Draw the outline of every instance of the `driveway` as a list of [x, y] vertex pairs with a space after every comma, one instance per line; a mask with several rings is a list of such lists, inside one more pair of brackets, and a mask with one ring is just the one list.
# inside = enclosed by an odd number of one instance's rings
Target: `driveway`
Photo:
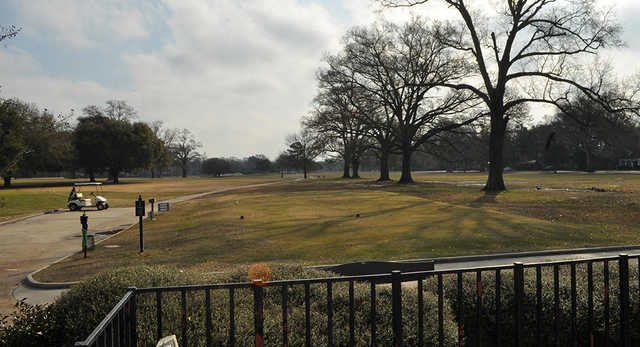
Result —
[[[21, 281], [30, 273], [65, 257], [81, 250], [81, 231], [80, 218], [82, 212], [61, 211], [57, 213], [39, 215], [21, 220], [0, 224], [0, 292], [0, 314], [13, 311], [16, 299], [26, 298], [29, 303], [41, 303], [52, 302], [62, 291], [35, 290], [20, 286]], [[138, 221], [132, 206], [128, 208], [110, 208], [106, 210], [98, 211], [94, 209], [85, 211], [88, 217], [89, 233], [97, 233], [96, 242], [100, 239], [100, 232], [116, 230], [126, 228]], [[178, 203], [212, 194], [247, 188], [251, 188], [282, 183], [279, 181], [273, 182], [225, 188], [176, 198], [167, 201], [171, 203]]]
[[[12, 310], [15, 301], [11, 294], [12, 289], [24, 279], [26, 275], [63, 257], [81, 250], [81, 231], [80, 218], [82, 212], [75, 212], [65, 211], [63, 212], [40, 215], [12, 223], [0, 225], [0, 237], [2, 241], [0, 245], [0, 312], [7, 312]], [[111, 208], [103, 211], [89, 210], [85, 211], [88, 217], [89, 233], [96, 233], [125, 228], [137, 221], [133, 208]]]

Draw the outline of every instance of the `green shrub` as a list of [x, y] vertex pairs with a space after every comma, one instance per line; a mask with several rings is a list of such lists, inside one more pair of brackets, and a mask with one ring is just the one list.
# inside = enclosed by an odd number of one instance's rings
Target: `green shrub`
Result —
[[[146, 287], [214, 283], [246, 282], [247, 269], [221, 274], [184, 273], [167, 267], [134, 267], [99, 274], [69, 290], [54, 305], [43, 307], [18, 303], [16, 312], [0, 319], [0, 346], [66, 346], [85, 338], [119, 300], [129, 286]], [[479, 326], [476, 325], [477, 290], [475, 273], [465, 274], [463, 278], [463, 298], [458, 302], [456, 275], [443, 275], [444, 296], [443, 305], [444, 345], [457, 345], [458, 322], [463, 333], [465, 345], [496, 345], [496, 333], [495, 272], [482, 272], [482, 293]], [[282, 292], [279, 286], [266, 286], [264, 290], [264, 329], [266, 345], [282, 345]], [[237, 345], [252, 345], [255, 337], [253, 322], [253, 291], [249, 289], [235, 289], [235, 339]], [[305, 326], [304, 285], [287, 286], [288, 339], [291, 346], [303, 345], [305, 340]], [[324, 282], [310, 285], [312, 345], [324, 345], [327, 341], [327, 287]], [[349, 283], [334, 283], [333, 288], [333, 341], [335, 345], [346, 345], [349, 339]], [[513, 344], [515, 328], [513, 278], [512, 271], [504, 269], [501, 273], [501, 343], [506, 346]], [[229, 290], [211, 290], [212, 340], [214, 345], [226, 345], [229, 341]], [[370, 345], [370, 284], [354, 282], [355, 336], [357, 345]], [[190, 345], [205, 344], [205, 291], [187, 291], [187, 331]], [[523, 345], [536, 345], [536, 292], [535, 271], [528, 268], [525, 272], [525, 291], [522, 322]], [[153, 293], [137, 295], [139, 338], [142, 346], [153, 345], [157, 339], [156, 298]], [[377, 285], [376, 290], [376, 332], [378, 345], [392, 345], [391, 285]], [[568, 266], [562, 266], [559, 278], [559, 345], [569, 345], [571, 321], [571, 286]], [[577, 299], [576, 326], [579, 345], [589, 345], [586, 263], [576, 266]], [[552, 270], [547, 266], [542, 275], [542, 345], [552, 345], [555, 339], [553, 314], [554, 304]], [[437, 282], [433, 276], [423, 282], [425, 344], [437, 344]], [[407, 346], [417, 345], [417, 290], [414, 282], [403, 285], [403, 335]], [[594, 343], [604, 346], [604, 285], [602, 264], [593, 264], [594, 302]], [[176, 334], [181, 341], [181, 292], [162, 294], [163, 335]], [[609, 345], [619, 345], [618, 262], [611, 262], [609, 285]], [[307, 269], [299, 266], [273, 266], [273, 280], [330, 277], [331, 273]], [[640, 296], [638, 292], [638, 270], [634, 263], [630, 268], [631, 327], [640, 326]], [[640, 344], [640, 331], [632, 329], [633, 345]], [[457, 316], [459, 308], [464, 316]]]
[[[236, 290], [234, 298], [235, 337], [237, 345], [252, 345], [255, 338], [253, 314], [253, 289]], [[282, 289], [278, 286], [264, 288], [264, 336], [266, 345], [282, 345]], [[305, 340], [305, 318], [304, 285], [287, 286], [288, 343], [292, 346], [304, 345]], [[325, 345], [328, 339], [327, 294], [325, 283], [310, 285], [311, 337], [314, 345]], [[347, 345], [349, 340], [349, 283], [335, 283], [332, 288], [333, 318], [333, 341], [335, 345]], [[370, 345], [371, 336], [370, 331], [370, 285], [366, 283], [354, 283], [355, 331], [356, 345]], [[214, 345], [226, 345], [229, 341], [229, 299], [228, 290], [215, 290], [211, 292], [212, 310], [212, 340]], [[205, 296], [203, 292], [187, 292], [187, 327], [189, 344], [205, 345]], [[389, 285], [377, 286], [376, 309], [377, 344], [382, 345], [391, 345], [393, 341], [391, 326], [391, 289]], [[156, 311], [155, 295], [141, 295], [138, 300], [138, 309], [145, 322], [139, 323], [139, 333], [143, 345], [151, 345], [156, 339]], [[417, 294], [415, 288], [403, 294], [403, 319], [405, 345], [416, 345], [418, 332], [417, 323]], [[163, 335], [175, 334], [181, 339], [180, 293], [163, 295]], [[275, 280], [321, 277], [328, 277], [334, 274], [304, 268], [297, 266], [274, 266], [273, 271]], [[445, 345], [453, 345], [456, 337], [456, 327], [448, 304], [445, 300], [444, 321]], [[437, 315], [424, 315], [425, 342], [437, 341]], [[244, 269], [216, 278], [217, 282], [240, 282], [245, 281], [247, 273]], [[424, 312], [434, 312], [437, 307], [437, 298], [435, 293], [424, 291]]]
[[[446, 276], [444, 282], [445, 295], [452, 304], [452, 310], [457, 315], [459, 305], [462, 305], [463, 318], [455, 316], [455, 321], [460, 322], [465, 338], [465, 345], [476, 345], [478, 338], [481, 345], [496, 345], [496, 311], [495, 272], [482, 272], [482, 300], [479, 331], [476, 322], [477, 296], [476, 273], [463, 275], [463, 292], [462, 303], [458, 302], [457, 293], [457, 278], [453, 276]], [[500, 338], [503, 346], [513, 344], [515, 328], [515, 305], [513, 285], [513, 271], [501, 271], [501, 329]], [[523, 345], [536, 346], [536, 277], [534, 269], [525, 269], [522, 325]], [[554, 302], [553, 273], [551, 267], [544, 267], [542, 274], [541, 327], [542, 345], [554, 345], [556, 336], [554, 329]], [[587, 264], [577, 264], [576, 269], [576, 328], [579, 345], [589, 345], [587, 270]], [[559, 329], [557, 337], [560, 345], [570, 345], [571, 331], [571, 282], [569, 266], [561, 266], [559, 276]], [[605, 313], [603, 264], [593, 264], [594, 339], [595, 345], [604, 345]], [[612, 261], [609, 267], [610, 272], [609, 285], [609, 345], [619, 345], [619, 330], [620, 320], [618, 263]], [[637, 287], [631, 286], [630, 293], [631, 308], [630, 313], [632, 327], [640, 323], [639, 301]], [[637, 267], [633, 264], [630, 268], [630, 283], [638, 283]], [[640, 343], [640, 332], [632, 328], [632, 340], [636, 344]], [[428, 286], [432, 291], [435, 286], [432, 281]]]
[[53, 334], [56, 325], [54, 318], [51, 314], [50, 310], [50, 306], [30, 305], [21, 300], [16, 303], [16, 311], [11, 314], [0, 317], [0, 346], [22, 346], [26, 347], [49, 346], [54, 345], [60, 341], [60, 337]]

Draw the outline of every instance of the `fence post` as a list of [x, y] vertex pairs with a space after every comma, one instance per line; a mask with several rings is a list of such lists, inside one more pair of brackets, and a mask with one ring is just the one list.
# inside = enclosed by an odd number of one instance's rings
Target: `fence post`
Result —
[[628, 254], [619, 254], [619, 277], [620, 285], [619, 283], [620, 295], [620, 319], [621, 323], [620, 328], [620, 335], [621, 346], [630, 346], [629, 312], [629, 273]]
[[131, 342], [131, 346], [138, 346], [137, 323], [136, 300], [136, 293], [137, 287], [127, 287], [127, 291], [133, 292], [130, 299], [131, 308], [130, 321], [130, 325], [129, 329], [130, 329]]
[[524, 287], [524, 270], [523, 263], [519, 262], [514, 262], [514, 285], [516, 305], [515, 322], [515, 342], [514, 346], [519, 347], [522, 343], [522, 330], [521, 326], [523, 313], [522, 304], [523, 295]]
[[255, 311], [254, 319], [255, 341], [255, 347], [264, 347], [263, 318], [263, 295], [262, 280], [258, 279], [253, 281], [254, 303], [254, 313]]
[[394, 347], [402, 346], [402, 310], [401, 271], [395, 269], [392, 273], [392, 305], [393, 321]]

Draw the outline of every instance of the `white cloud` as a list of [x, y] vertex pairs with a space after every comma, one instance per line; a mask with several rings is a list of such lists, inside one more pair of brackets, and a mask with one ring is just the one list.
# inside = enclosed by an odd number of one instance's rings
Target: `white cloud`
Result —
[[337, 47], [343, 28], [339, 27], [325, 8], [316, 4], [301, 4], [291, 0], [279, 1], [207, 2], [169, 2], [167, 6], [171, 15], [168, 20], [173, 39], [160, 52], [128, 55], [124, 59], [131, 73], [141, 114], [162, 119], [170, 126], [191, 128], [205, 145], [204, 150], [211, 156], [235, 154], [241, 156], [262, 152], [274, 158], [280, 149], [286, 135], [298, 129], [300, 118], [309, 108], [309, 104], [315, 92], [315, 72], [320, 65], [323, 52]]
[[49, 40], [79, 47], [89, 47], [98, 45], [106, 41], [111, 42], [133, 38], [146, 37], [149, 33], [148, 26], [150, 25], [152, 16], [159, 15], [159, 10], [152, 3], [122, 0], [105, 1], [97, 0], [58, 0], [54, 1], [38, 0], [9, 0], [12, 7], [16, 9], [18, 16], [17, 20], [23, 28], [25, 34], [34, 37], [45, 37]]
[[[204, 144], [203, 150], [210, 156], [230, 155], [241, 156], [263, 153], [273, 158], [282, 149], [286, 135], [298, 129], [300, 119], [310, 108], [310, 102], [316, 92], [315, 72], [321, 65], [323, 52], [335, 52], [340, 46], [340, 40], [348, 26], [368, 24], [381, 18], [399, 22], [404, 21], [414, 14], [442, 18], [458, 18], [440, 1], [410, 9], [379, 10], [379, 5], [370, 0], [343, 0], [342, 7], [347, 14], [330, 13], [322, 2], [288, 0], [196, 1], [165, 0], [165, 2], [91, 1], [27, 1], [9, 0], [19, 16], [16, 20], [25, 30], [16, 40], [48, 40], [85, 53], [99, 45], [117, 52], [117, 66], [132, 82], [121, 89], [108, 88], [93, 76], [83, 76], [73, 79], [66, 77], [64, 71], [47, 71], [44, 64], [36, 59], [37, 52], [0, 47], [1, 96], [15, 96], [59, 112], [92, 104], [101, 104], [106, 100], [116, 98], [126, 100], [138, 109], [142, 120], [163, 120], [167, 126], [191, 129]], [[123, 52], [119, 44], [124, 41], [138, 38], [148, 38], [158, 43], [152, 51]], [[638, 6], [630, 0], [622, 3], [623, 19], [628, 21], [630, 13], [638, 13]], [[625, 58], [617, 58], [629, 65], [636, 64], [639, 51], [631, 41], [632, 55], [624, 51]], [[154, 37], [157, 20], [167, 27], [167, 37]], [[632, 27], [626, 36], [634, 40], [637, 29]]]
[[76, 81], [50, 77], [37, 61], [33, 59], [29, 53], [19, 49], [10, 47], [0, 50], [0, 72], [2, 88], [0, 96], [5, 97], [16, 97], [36, 104], [40, 107], [49, 109], [59, 113], [67, 113], [71, 108], [78, 109], [89, 104], [100, 104], [109, 99], [125, 97], [125, 93], [108, 89], [95, 82], [86, 80]]

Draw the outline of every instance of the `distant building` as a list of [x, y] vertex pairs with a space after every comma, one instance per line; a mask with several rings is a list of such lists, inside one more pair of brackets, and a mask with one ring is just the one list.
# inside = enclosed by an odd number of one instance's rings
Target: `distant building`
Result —
[[631, 170], [640, 169], [640, 158], [633, 159], [629, 158], [624, 158], [626, 159], [619, 159], [618, 162], [617, 168], [623, 170]]

